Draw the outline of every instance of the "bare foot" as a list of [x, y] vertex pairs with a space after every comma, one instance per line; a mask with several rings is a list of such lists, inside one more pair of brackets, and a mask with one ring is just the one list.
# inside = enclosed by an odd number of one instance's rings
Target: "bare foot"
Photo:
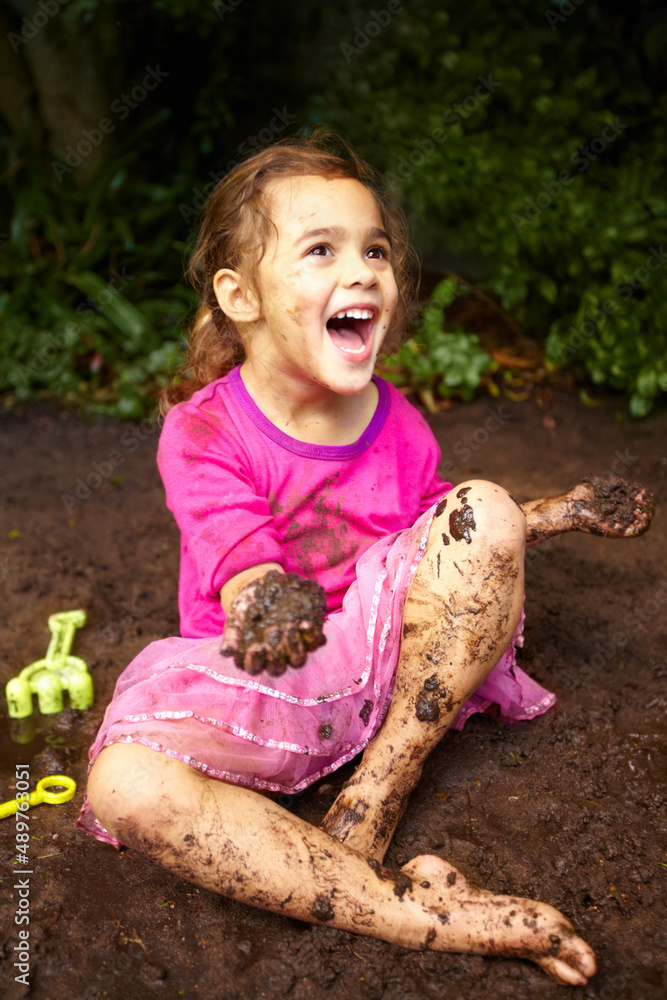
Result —
[[626, 538], [639, 536], [649, 528], [654, 512], [654, 501], [652, 493], [639, 484], [632, 484], [618, 477], [601, 478], [593, 477], [585, 479], [566, 494], [530, 502], [520, 505], [527, 518], [527, 544], [531, 545], [560, 533], [577, 530], [610, 538]]
[[574, 522], [578, 529], [594, 534], [617, 538], [638, 536], [644, 533], [650, 525], [654, 512], [654, 499], [652, 493], [639, 484], [631, 483], [617, 477], [606, 478], [593, 477], [585, 479], [568, 494], [572, 500]]
[[584, 985], [597, 970], [594, 952], [575, 932], [569, 921], [558, 911], [547, 904], [529, 899], [496, 895], [473, 886], [450, 864], [435, 856], [425, 855], [414, 858], [400, 871], [436, 896], [438, 901], [427, 904], [437, 918], [435, 929], [429, 931], [422, 947], [435, 950], [469, 952], [487, 955], [526, 958], [536, 963], [560, 985]]

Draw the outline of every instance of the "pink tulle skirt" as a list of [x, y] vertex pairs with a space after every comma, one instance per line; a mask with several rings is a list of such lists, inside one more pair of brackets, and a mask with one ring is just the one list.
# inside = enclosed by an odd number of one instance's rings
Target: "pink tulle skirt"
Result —
[[[253, 678], [235, 666], [232, 658], [220, 656], [221, 636], [202, 639], [168, 638], [153, 643], [140, 653], [121, 675], [97, 737], [89, 753], [91, 766], [102, 749], [117, 742], [138, 743], [197, 768], [211, 777], [269, 792], [297, 793], [358, 755], [379, 729], [388, 708], [399, 655], [403, 610], [408, 588], [425, 551], [435, 505], [410, 528], [377, 541], [358, 561], [356, 582], [348, 589], [341, 611], [331, 614], [325, 623], [326, 645], [309, 655], [306, 665], [274, 679], [263, 673]], [[458, 715], [453, 725], [460, 730], [470, 715], [496, 705], [507, 720], [526, 720], [546, 711], [556, 699], [516, 665], [515, 647], [522, 645], [523, 615], [512, 645]], [[120, 846], [96, 819], [86, 799], [77, 826], [106, 842]]]

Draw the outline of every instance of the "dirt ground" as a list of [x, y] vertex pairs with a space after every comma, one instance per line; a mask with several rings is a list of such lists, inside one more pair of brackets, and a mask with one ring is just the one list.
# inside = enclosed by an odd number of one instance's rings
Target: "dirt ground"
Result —
[[[497, 481], [522, 500], [564, 491], [585, 475], [613, 470], [652, 488], [662, 506], [648, 535], [633, 541], [611, 541], [579, 534], [553, 540], [528, 554], [526, 642], [520, 664], [558, 695], [555, 708], [537, 721], [510, 726], [490, 717], [474, 717], [462, 733], [450, 733], [432, 756], [389, 851], [387, 863], [397, 867], [419, 853], [434, 852], [450, 860], [481, 886], [544, 899], [563, 911], [598, 954], [599, 972], [586, 988], [560, 988], [526, 961], [406, 951], [382, 942], [259, 912], [181, 881], [129, 850], [118, 851], [74, 830], [86, 774], [86, 755], [121, 669], [150, 641], [177, 632], [178, 533], [166, 507], [154, 462], [158, 431], [107, 420], [92, 424], [44, 403], [3, 412], [0, 427], [4, 496], [0, 534], [1, 640], [0, 681], [5, 682], [47, 651], [47, 617], [56, 611], [84, 608], [89, 621], [76, 638], [75, 651], [89, 662], [97, 692], [92, 710], [33, 717], [29, 726], [10, 725], [2, 698], [0, 779], [3, 799], [14, 798], [16, 765], [29, 764], [32, 783], [49, 772], [72, 775], [80, 788], [67, 805], [36, 807], [29, 815], [30, 989], [14, 981], [20, 900], [15, 884], [14, 819], [0, 821], [1, 937], [0, 991], [7, 1000], [27, 995], [38, 1000], [126, 1000], [138, 998], [401, 998], [581, 998], [663, 1000], [667, 992], [666, 716], [667, 501], [667, 409], [636, 423], [619, 415], [623, 404], [611, 397], [592, 410], [567, 391], [549, 389], [522, 404], [481, 398], [470, 406], [458, 406], [431, 421], [455, 482], [475, 475]], [[293, 810], [314, 824], [322, 817], [354, 765], [349, 765], [295, 800]]]

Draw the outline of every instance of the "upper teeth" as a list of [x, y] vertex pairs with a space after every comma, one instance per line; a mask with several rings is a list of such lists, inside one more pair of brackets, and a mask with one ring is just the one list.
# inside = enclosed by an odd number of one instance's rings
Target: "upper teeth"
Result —
[[362, 309], [351, 309], [341, 312], [332, 318], [340, 319], [351, 318], [365, 320], [371, 319], [373, 315], [372, 310]]

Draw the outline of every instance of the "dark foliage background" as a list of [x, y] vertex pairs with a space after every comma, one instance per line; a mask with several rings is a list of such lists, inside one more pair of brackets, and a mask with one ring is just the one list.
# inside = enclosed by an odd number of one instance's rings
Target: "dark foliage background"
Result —
[[[667, 161], [667, 8], [657, 0], [597, 3], [593, 0], [469, 0], [465, 4], [432, 0], [380, 0], [376, 5], [334, 0], [277, 4], [252, 0], [149, 0], [4, 0], [0, 9], [0, 104], [3, 169], [0, 199], [0, 392], [19, 398], [46, 393], [135, 419], [152, 407], [152, 390], [172, 372], [192, 299], [180, 276], [207, 186], [254, 148], [322, 121], [343, 131], [374, 165], [387, 172], [409, 213], [431, 287], [445, 276], [409, 343], [385, 363], [389, 377], [420, 390], [431, 409], [453, 391], [469, 396], [482, 380], [493, 392], [512, 391], [512, 363], [530, 338], [537, 343], [540, 378], [565, 369], [626, 394], [632, 414], [644, 415], [667, 385], [667, 193], [664, 168]], [[442, 310], [460, 305], [461, 291], [501, 316], [506, 338], [501, 346], [463, 334]]]

